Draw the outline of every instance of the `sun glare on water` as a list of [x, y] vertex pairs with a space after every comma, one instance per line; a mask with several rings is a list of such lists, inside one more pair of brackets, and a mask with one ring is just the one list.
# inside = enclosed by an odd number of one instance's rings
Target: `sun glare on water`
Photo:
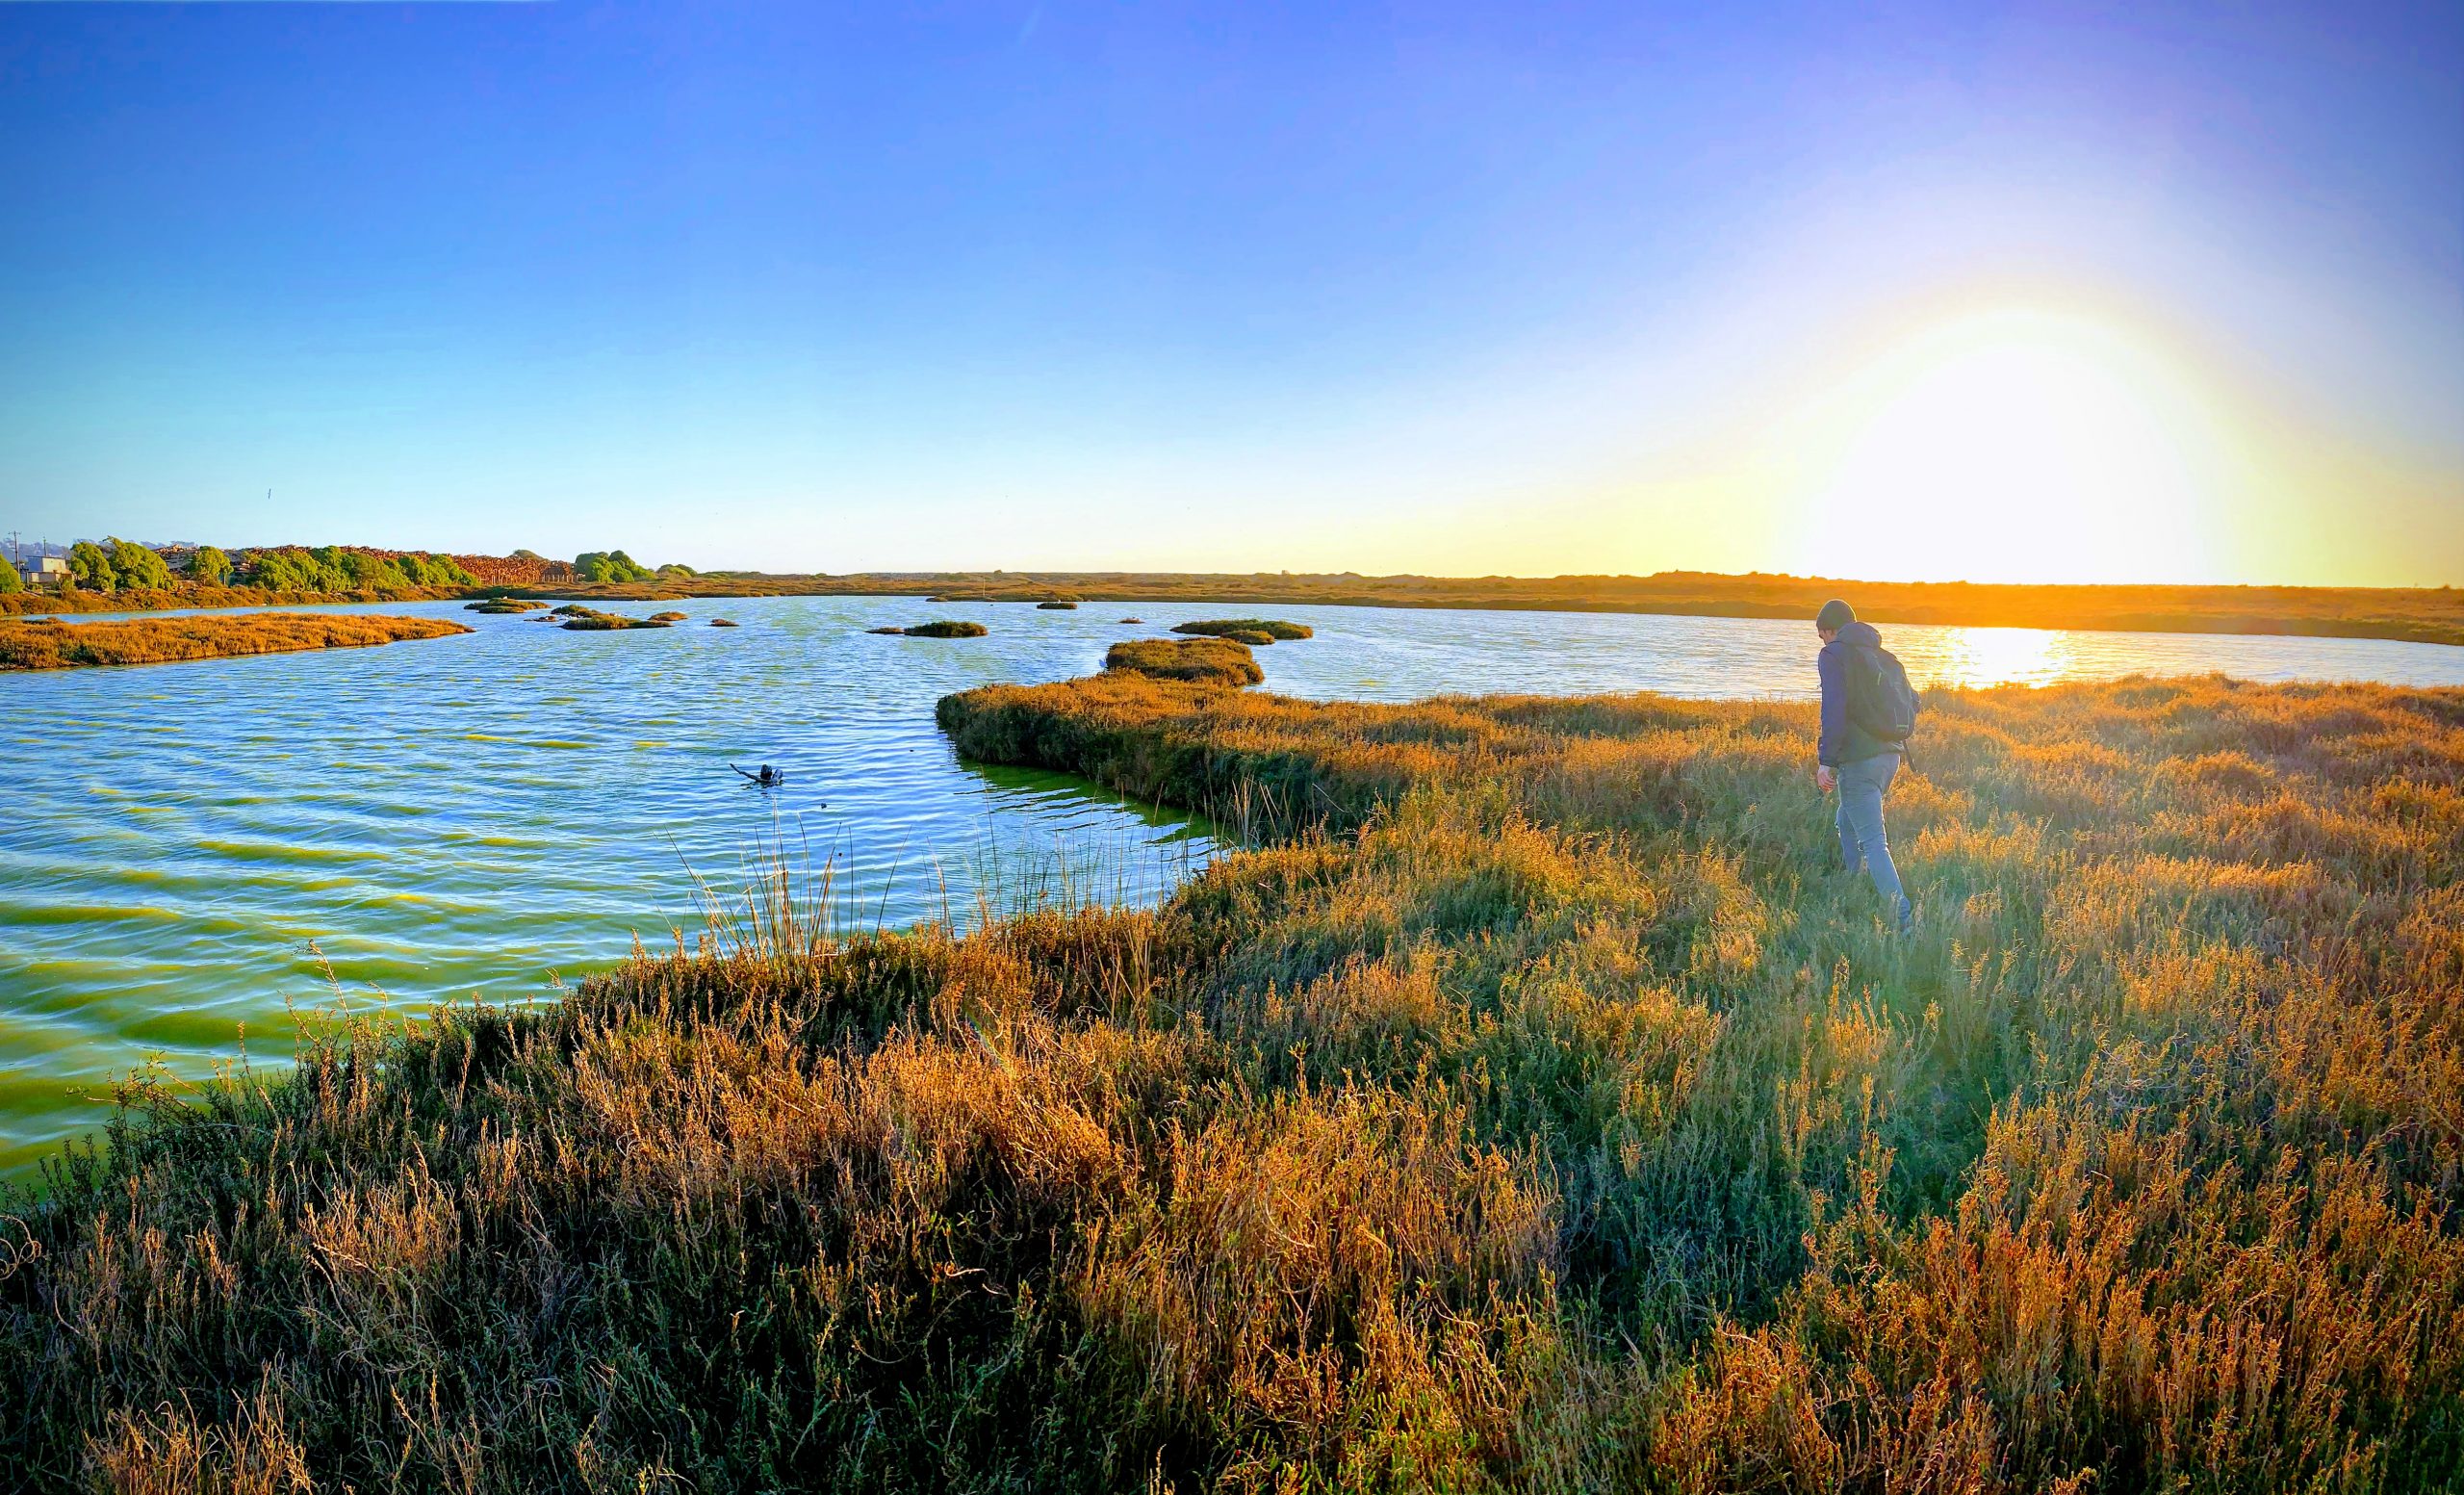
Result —
[[2214, 567], [2213, 541], [2230, 471], [2217, 414], [2181, 367], [2153, 344], [2089, 316], [2026, 309], [1971, 314], [1902, 341], [1836, 387], [1797, 452], [1799, 490], [1808, 503], [1806, 568], [1822, 574], [1889, 580], [2116, 582], [2198, 580]]

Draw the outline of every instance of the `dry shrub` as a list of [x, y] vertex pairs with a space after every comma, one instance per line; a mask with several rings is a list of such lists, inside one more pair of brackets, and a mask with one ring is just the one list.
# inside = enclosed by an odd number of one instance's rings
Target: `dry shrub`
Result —
[[1525, 1317], [1549, 1318], [1555, 1233], [1550, 1196], [1508, 1157], [1460, 1142], [1464, 1119], [1444, 1103], [1374, 1090], [1303, 1090], [1259, 1105], [1236, 1107], [1173, 1147], [1160, 1210], [1115, 1225], [1078, 1288], [1092, 1320], [1128, 1348], [1146, 1379], [1146, 1397], [1212, 1440], [1253, 1451], [1226, 1470], [1228, 1485], [1264, 1484], [1291, 1457], [1330, 1465], [1388, 1463], [1407, 1449], [1414, 1484], [1475, 1472], [1512, 1447]]
[[88, 1449], [88, 1475], [93, 1484], [116, 1495], [288, 1495], [317, 1489], [302, 1450], [284, 1426], [280, 1394], [270, 1373], [255, 1393], [238, 1405], [230, 1422], [201, 1425], [185, 1410], [167, 1404], [143, 1415], [115, 1408], [102, 1433], [90, 1439]]

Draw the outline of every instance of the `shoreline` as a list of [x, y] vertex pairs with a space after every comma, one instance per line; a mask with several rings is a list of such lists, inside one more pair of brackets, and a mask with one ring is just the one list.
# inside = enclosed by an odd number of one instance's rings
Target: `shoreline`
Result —
[[0, 621], [0, 672], [32, 672], [141, 665], [377, 645], [471, 633], [472, 628], [449, 620], [414, 617], [251, 612], [67, 623], [49, 618]]
[[1287, 605], [1809, 620], [1824, 599], [1846, 595], [1867, 622], [1896, 625], [2255, 636], [2364, 638], [2464, 646], [2464, 593], [2452, 588], [2352, 588], [2252, 586], [2051, 586], [1944, 582], [1873, 582], [1815, 578], [1671, 574], [1652, 577], [1467, 578], [1312, 576], [1284, 579], [1230, 574], [1115, 573], [885, 573], [828, 575], [707, 573], [616, 584], [499, 584], [376, 594], [258, 593], [248, 587], [99, 594], [0, 596], [0, 613], [155, 611], [191, 608], [357, 604], [509, 597], [616, 603], [786, 596], [877, 596], [1030, 604], [1052, 599], [1253, 606]]

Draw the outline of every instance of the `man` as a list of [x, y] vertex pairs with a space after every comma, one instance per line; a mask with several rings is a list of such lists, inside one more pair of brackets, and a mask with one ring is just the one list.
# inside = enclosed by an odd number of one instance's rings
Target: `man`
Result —
[[[1823, 646], [1816, 659], [1821, 689], [1821, 721], [1816, 780], [1821, 792], [1838, 794], [1835, 823], [1846, 869], [1852, 874], [1863, 868], [1895, 915], [1895, 926], [1903, 936], [1913, 928], [1914, 909], [1899, 879], [1886, 840], [1883, 801], [1900, 764], [1906, 737], [1913, 723], [1913, 698], [1896, 659], [1882, 649], [1878, 631], [1858, 620], [1847, 602], [1834, 599], [1820, 607], [1815, 624]], [[1892, 711], [1893, 685], [1905, 707]]]

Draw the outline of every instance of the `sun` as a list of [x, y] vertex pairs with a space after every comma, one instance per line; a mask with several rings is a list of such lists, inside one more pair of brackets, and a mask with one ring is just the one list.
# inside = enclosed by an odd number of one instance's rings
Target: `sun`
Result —
[[1825, 399], [1795, 454], [1807, 571], [1877, 580], [2114, 582], [2208, 580], [2231, 464], [2216, 414], [2186, 368], [2156, 341], [2091, 316], [2028, 308], [2007, 308], [1961, 316], [1901, 341], [1855, 371]]

